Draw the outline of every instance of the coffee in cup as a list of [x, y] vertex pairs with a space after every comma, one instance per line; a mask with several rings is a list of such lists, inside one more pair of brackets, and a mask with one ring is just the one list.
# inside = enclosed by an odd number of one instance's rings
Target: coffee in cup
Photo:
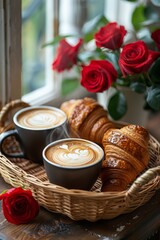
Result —
[[[0, 141], [2, 152], [3, 154], [9, 157], [24, 157], [38, 163], [43, 163], [42, 152], [45, 146], [54, 141], [68, 137], [67, 122], [67, 117], [65, 113], [61, 110], [57, 108], [48, 106], [31, 106], [20, 110], [14, 115], [13, 120], [16, 129], [12, 130], [2, 133]], [[7, 153], [3, 152], [3, 141], [8, 137], [12, 135], [14, 135], [19, 142], [23, 153], [17, 154]]]
[[74, 138], [70, 138], [66, 139], [60, 140], [50, 144], [43, 150], [43, 154], [44, 164], [48, 178], [50, 182], [67, 188], [81, 189], [88, 190], [92, 187], [98, 177], [99, 173], [100, 173], [102, 160], [104, 156], [104, 152], [100, 146], [90, 141], [82, 139]]
[[17, 120], [16, 118], [16, 114], [15, 117], [16, 121], [20, 126], [25, 128], [37, 130], [42, 129], [46, 129], [55, 127], [62, 124], [66, 119], [66, 116], [60, 111], [55, 108], [54, 109], [52, 108], [45, 107], [41, 108], [31, 108], [27, 110], [23, 111], [19, 114], [18, 113]]

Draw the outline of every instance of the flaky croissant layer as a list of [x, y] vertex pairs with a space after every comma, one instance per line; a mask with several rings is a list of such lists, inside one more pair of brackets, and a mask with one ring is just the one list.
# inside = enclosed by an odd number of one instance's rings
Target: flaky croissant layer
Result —
[[114, 127], [114, 124], [108, 118], [108, 114], [106, 110], [95, 100], [87, 97], [83, 99], [71, 100], [63, 103], [60, 108], [65, 112], [68, 118], [68, 119], [70, 134], [73, 137], [78, 137], [90, 140], [101, 145], [102, 143], [102, 139], [105, 132], [109, 129]]
[[104, 149], [105, 154], [105, 158], [102, 164], [102, 171], [101, 175], [102, 183], [102, 191], [122, 191], [126, 189], [129, 184], [133, 182], [138, 175], [145, 169], [148, 164], [149, 158], [148, 144], [149, 140], [149, 135], [148, 131], [144, 128], [140, 126], [132, 125], [128, 125], [120, 129], [110, 129], [104, 134], [102, 142]]

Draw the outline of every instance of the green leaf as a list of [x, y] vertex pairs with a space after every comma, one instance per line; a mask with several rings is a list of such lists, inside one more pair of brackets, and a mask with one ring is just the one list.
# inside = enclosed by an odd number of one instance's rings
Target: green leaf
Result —
[[144, 22], [146, 20], [145, 13], [144, 14], [145, 6], [143, 5], [139, 5], [138, 8], [137, 6], [133, 12], [132, 17], [132, 23], [135, 29], [135, 30], [139, 30], [140, 29], [142, 25], [141, 26], [142, 22]]
[[146, 87], [145, 84], [144, 84], [140, 82], [133, 82], [135, 83], [131, 83], [130, 86], [131, 90], [138, 93], [144, 93], [146, 91]]
[[95, 59], [93, 60], [100, 59], [106, 59], [106, 54], [100, 49], [96, 48], [95, 50], [91, 51], [80, 52], [78, 58], [79, 56], [79, 60], [84, 63], [88, 63], [90, 60]]
[[84, 42], [88, 42], [92, 40], [94, 37], [94, 33], [101, 27], [105, 25], [109, 22], [106, 18], [106, 17], [102, 15], [99, 15], [97, 16], [91, 20], [84, 24], [84, 25], [82, 29], [82, 33], [84, 34], [83, 40], [84, 38]]
[[146, 100], [147, 102], [153, 110], [158, 111], [160, 110], [160, 85], [155, 85], [157, 86], [153, 86], [149, 88], [148, 89], [147, 96]]
[[159, 22], [159, 9], [157, 8], [155, 8], [155, 6], [149, 2], [145, 7], [144, 11], [145, 17], [147, 21], [154, 21], [158, 20]]
[[61, 92], [62, 96], [65, 96], [69, 94], [79, 87], [80, 85], [80, 83], [78, 79], [76, 78], [68, 78], [70, 79], [65, 79], [62, 81]]
[[113, 52], [105, 51], [106, 57], [106, 59], [112, 63], [117, 71], [119, 70], [119, 65], [118, 64], [117, 57], [114, 51]]
[[145, 24], [146, 23], [146, 24], [147, 25], [148, 24], [145, 22], [144, 21], [143, 23], [143, 27], [145, 28], [140, 29], [138, 32], [138, 36], [139, 40], [143, 40], [146, 44], [150, 46], [152, 43], [153, 45], [153, 40], [151, 38], [150, 34], [151, 34], [148, 26], [147, 26], [146, 27]]
[[80, 61], [84, 63], [89, 63], [87, 62], [93, 59], [96, 59], [97, 57], [97, 56], [96, 52], [92, 51], [93, 52], [89, 51], [87, 51], [79, 53], [79, 57], [78, 55]]
[[98, 26], [99, 27], [102, 26], [108, 23], [108, 21], [105, 16], [101, 15], [99, 15], [97, 16], [86, 23], [84, 25], [82, 29], [82, 32], [85, 34], [90, 33], [96, 30]]
[[130, 79], [128, 78], [119, 78], [116, 80], [116, 84], [119, 86], [125, 86], [129, 87], [130, 85]]
[[152, 82], [157, 83], [159, 83], [160, 81], [160, 58], [158, 58], [154, 63], [149, 70], [149, 75], [152, 81]]
[[108, 111], [110, 115], [114, 120], [118, 120], [125, 115], [125, 114], [127, 110], [127, 106], [126, 99], [123, 93], [119, 91], [118, 91], [110, 98], [108, 106]]
[[4, 194], [9, 190], [3, 190], [0, 194], [0, 195]]
[[100, 48], [96, 48], [95, 50], [96, 56], [100, 59], [101, 59], [105, 60], [106, 58], [106, 53]]
[[43, 48], [47, 46], [54, 45], [58, 44], [60, 41], [60, 40], [70, 37], [76, 37], [73, 35], [59, 35], [55, 37], [53, 41], [43, 44], [42, 47]]
[[[145, 5], [146, 4], [141, 5], [141, 12], [140, 10], [135, 13], [134, 18], [135, 22], [138, 27], [137, 28], [135, 27], [136, 30], [140, 30], [144, 29], [145, 31], [149, 31], [149, 35], [148, 34], [144, 34], [149, 36], [146, 37], [143, 36], [143, 39], [146, 41], [147, 39], [147, 42], [151, 40], [151, 37], [149, 40], [150, 34], [150, 32], [154, 31], [157, 28], [159, 28], [159, 8], [155, 8], [155, 6], [150, 2], [149, 2]], [[139, 38], [140, 39], [142, 39], [142, 37], [139, 35], [142, 35], [142, 33], [138, 32]], [[133, 25], [135, 24], [132, 21]], [[141, 28], [143, 29], [140, 29]]]

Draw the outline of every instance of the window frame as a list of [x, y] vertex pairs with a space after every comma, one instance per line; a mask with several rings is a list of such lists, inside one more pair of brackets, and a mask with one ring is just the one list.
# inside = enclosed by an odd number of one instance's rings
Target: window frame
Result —
[[[0, 60], [1, 58], [0, 67], [0, 80], [1, 78], [0, 84], [1, 88], [0, 89], [0, 101], [2, 106], [9, 101], [16, 99], [21, 97], [21, 45], [21, 0], [11, 1], [13, 0], [0, 0], [0, 25], [2, 32], [1, 36], [0, 51]], [[14, 34], [17, 32], [19, 34]]]

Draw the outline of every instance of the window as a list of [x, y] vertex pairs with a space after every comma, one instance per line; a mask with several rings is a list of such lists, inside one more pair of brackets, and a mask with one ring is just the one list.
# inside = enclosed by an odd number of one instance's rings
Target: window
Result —
[[[34, 88], [26, 87], [23, 80], [24, 75], [21, 76], [21, 72], [22, 66], [27, 70], [28, 62], [24, 58], [26, 57], [21, 50], [21, 40], [21, 39], [25, 40], [21, 37], [21, 33], [24, 34], [24, 29], [22, 30], [21, 28], [27, 17], [27, 14], [21, 18], [21, 6], [25, 7], [25, 2], [29, 4], [29, 3], [33, 2], [32, 9], [36, 8], [41, 5], [41, 8], [45, 10], [50, 8], [50, 14], [46, 14], [46, 19], [42, 18], [44, 20], [45, 26], [50, 22], [50, 26], [49, 31], [45, 31], [45, 37], [43, 38], [43, 42], [48, 41], [53, 38], [53, 32], [54, 28], [53, 19], [53, 9], [57, 10], [56, 9], [56, 5], [57, 1], [47, 0], [48, 1], [40, 0], [33, 1], [9, 0], [0, 0], [0, 26], [3, 34], [0, 37], [0, 57], [1, 61], [0, 72], [0, 101], [2, 105], [11, 100], [12, 99], [21, 98], [25, 92], [24, 99], [31, 103], [36, 104], [36, 103], [41, 104], [48, 101], [51, 96], [53, 99], [53, 86], [55, 90], [53, 82], [53, 72], [47, 70], [52, 68], [47, 66], [51, 60], [51, 54], [53, 56], [53, 49], [52, 51], [48, 48], [44, 49], [43, 57], [41, 53], [41, 58], [45, 59], [44, 64], [42, 68], [45, 73], [45, 77], [40, 78], [37, 80], [32, 78], [32, 84], [34, 80], [38, 85]], [[40, 52], [39, 47], [35, 45], [35, 51]], [[34, 48], [30, 49], [26, 47], [26, 50], [31, 52]], [[31, 78], [26, 72], [27, 80]], [[40, 81], [45, 79], [44, 84]], [[32, 34], [36, 32], [36, 30], [31, 32]], [[30, 34], [30, 28], [27, 34]], [[22, 59], [24, 64], [21, 65]], [[54, 2], [54, 8], [52, 7]], [[24, 48], [23, 43], [22, 48]], [[31, 65], [33, 63], [30, 61]], [[37, 60], [34, 62], [38, 62]]]
[[[41, 104], [48, 103], [59, 96], [60, 90], [61, 76], [52, 71], [51, 66], [53, 58], [53, 47], [42, 48], [43, 43], [49, 42], [53, 39], [53, 35], [58, 34], [58, 31], [63, 34], [74, 33], [81, 33], [82, 24], [99, 14], [104, 14], [111, 20], [116, 20], [121, 21], [121, 15], [119, 9], [123, 7], [121, 1], [117, 0], [109, 0], [103, 0], [99, 1], [95, 0], [0, 0], [0, 27], [2, 34], [0, 36], [0, 102], [3, 104], [13, 99], [20, 98], [22, 97], [23, 100], [33, 104]], [[21, 39], [22, 41], [22, 51], [21, 48]]]
[[42, 48], [43, 44], [52, 40], [54, 36], [54, 32], [56, 27], [53, 20], [57, 9], [56, 5], [57, 1], [47, 0], [48, 1], [40, 0], [22, 0], [22, 92], [23, 100], [33, 103], [42, 104], [52, 99], [57, 93], [55, 81], [55, 75], [51, 68], [51, 63], [53, 59], [53, 47]]

